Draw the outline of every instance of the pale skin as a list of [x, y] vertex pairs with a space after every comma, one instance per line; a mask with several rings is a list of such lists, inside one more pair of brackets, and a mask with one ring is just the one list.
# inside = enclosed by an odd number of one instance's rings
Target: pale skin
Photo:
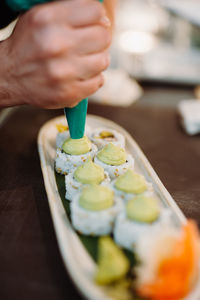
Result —
[[42, 108], [53, 109], [75, 106], [80, 100], [91, 95], [95, 92], [102, 86], [104, 81], [102, 73], [109, 65], [109, 56], [108, 51], [111, 41], [111, 21], [113, 18], [114, 0], [105, 0], [104, 6], [97, 1], [93, 0], [70, 0], [66, 1], [58, 1], [36, 6], [21, 16], [13, 33], [10, 38], [0, 43], [0, 108], [18, 105], [28, 104]]

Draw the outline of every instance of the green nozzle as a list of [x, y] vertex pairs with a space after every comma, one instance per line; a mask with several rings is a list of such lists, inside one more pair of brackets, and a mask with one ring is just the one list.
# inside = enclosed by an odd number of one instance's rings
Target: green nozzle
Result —
[[84, 99], [76, 106], [72, 108], [64, 108], [64, 110], [68, 123], [71, 139], [79, 139], [83, 137], [84, 136], [86, 117], [87, 114], [88, 98]]

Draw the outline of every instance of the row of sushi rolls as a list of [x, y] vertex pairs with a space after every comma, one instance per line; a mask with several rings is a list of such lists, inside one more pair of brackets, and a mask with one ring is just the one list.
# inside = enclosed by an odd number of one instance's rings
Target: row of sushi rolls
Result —
[[[176, 300], [183, 299], [195, 285], [198, 276], [199, 254], [199, 236], [197, 226], [193, 221], [189, 220], [183, 225], [178, 225], [174, 223], [171, 210], [165, 207], [152, 184], [141, 174], [135, 171], [134, 164], [135, 158], [126, 152], [124, 136], [115, 130], [108, 128], [89, 128], [86, 124], [85, 136], [81, 139], [71, 139], [66, 124], [57, 124], [55, 170], [65, 176], [66, 201], [70, 201], [71, 219], [74, 229], [84, 235], [99, 236], [98, 247], [98, 259], [97, 268], [94, 278], [97, 284], [106, 286], [121, 281], [131, 274], [132, 282], [131, 286], [142, 299], [169, 300]], [[134, 253], [138, 264], [131, 267], [125, 252], [121, 249], [126, 249]]]

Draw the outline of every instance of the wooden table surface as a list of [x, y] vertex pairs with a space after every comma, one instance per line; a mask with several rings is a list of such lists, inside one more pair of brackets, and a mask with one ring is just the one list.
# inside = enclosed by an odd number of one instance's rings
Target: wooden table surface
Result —
[[[82, 299], [71, 282], [63, 265], [59, 252], [52, 223], [42, 177], [37, 149], [36, 139], [39, 128], [49, 119], [63, 113], [60, 111], [47, 111], [35, 108], [21, 107], [15, 111], [4, 123], [0, 128], [0, 155], [1, 159], [0, 176], [0, 300], [51, 300]], [[118, 123], [128, 130], [141, 147], [163, 183], [174, 198], [187, 217], [195, 219], [200, 224], [200, 136], [192, 137], [187, 136], [180, 127], [176, 109], [172, 107], [151, 106], [137, 104], [127, 108], [116, 108], [91, 104], [88, 112], [106, 117]]]

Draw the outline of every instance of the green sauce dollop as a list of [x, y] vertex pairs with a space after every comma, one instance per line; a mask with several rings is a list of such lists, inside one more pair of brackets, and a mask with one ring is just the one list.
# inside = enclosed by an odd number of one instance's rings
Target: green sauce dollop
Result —
[[104, 169], [100, 166], [96, 164], [93, 162], [92, 161], [91, 157], [89, 157], [84, 164], [78, 167], [74, 173], [74, 176], [76, 180], [84, 184], [100, 184], [104, 179]]
[[[130, 264], [128, 259], [124, 253], [123, 250], [118, 247], [114, 242], [110, 236], [103, 236], [105, 237], [100, 237], [98, 241], [98, 254], [97, 271], [95, 275], [95, 279], [97, 283], [97, 284], [104, 285], [110, 284], [124, 278], [128, 272], [130, 268]], [[122, 295], [122, 299], [126, 299], [124, 297], [124, 295]], [[120, 282], [118, 282], [117, 287], [119, 283]]]
[[120, 165], [125, 163], [126, 161], [126, 153], [124, 149], [119, 147], [119, 146], [114, 145], [113, 143], [108, 143], [97, 155], [98, 159], [106, 164], [111, 165]]
[[160, 213], [160, 210], [157, 202], [155, 198], [152, 197], [138, 196], [127, 202], [126, 211], [127, 216], [130, 220], [139, 221], [137, 222], [151, 223], [155, 221], [158, 217]]
[[92, 185], [85, 188], [84, 188], [80, 197], [79, 201], [79, 205], [83, 208], [87, 210], [95, 211], [99, 211], [104, 210], [109, 208], [113, 205], [114, 201], [114, 194], [112, 190], [111, 190], [107, 187], [99, 185]]
[[134, 172], [130, 169], [123, 174], [124, 175], [119, 176], [115, 182], [115, 186], [117, 189], [122, 191], [126, 193], [130, 193], [137, 194], [144, 193], [147, 189], [147, 185], [143, 176]]
[[65, 141], [62, 147], [62, 149], [65, 153], [73, 155], [79, 155], [87, 153], [91, 150], [91, 143], [87, 136], [82, 137], [84, 138], [78, 139], [72, 139], [70, 138]]

